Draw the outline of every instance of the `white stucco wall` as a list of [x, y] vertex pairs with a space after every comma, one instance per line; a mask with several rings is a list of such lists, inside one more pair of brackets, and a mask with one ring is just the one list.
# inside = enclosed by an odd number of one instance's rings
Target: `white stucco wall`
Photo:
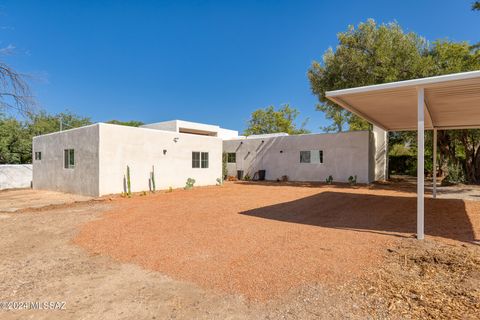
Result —
[[[254, 173], [262, 169], [266, 170], [266, 180], [275, 180], [286, 174], [291, 181], [324, 181], [331, 174], [335, 182], [347, 182], [349, 177], [357, 174], [357, 183], [367, 183], [371, 182], [369, 175], [369, 152], [370, 134], [366, 131], [357, 131], [334, 134], [313, 134], [252, 139], [224, 140], [224, 152], [236, 152], [236, 163], [227, 165], [229, 175], [236, 175], [236, 170], [244, 170], [244, 174], [249, 174], [252, 178]], [[300, 151], [323, 150], [324, 163], [300, 163]]]
[[5, 164], [0, 166], [0, 190], [6, 189], [17, 188], [27, 188], [31, 187], [32, 177], [32, 164]]
[[[155, 168], [155, 182], [157, 190], [170, 188], [184, 187], [187, 179], [192, 178], [196, 180], [195, 186], [208, 185], [216, 185], [216, 179], [221, 177], [222, 165], [222, 140], [216, 137], [212, 137], [178, 133], [145, 128], [136, 128], [100, 123], [100, 142], [99, 146], [100, 154], [100, 181], [99, 194], [101, 195], [124, 192], [124, 181], [127, 165], [130, 169], [131, 188], [133, 192], [149, 190], [149, 180], [153, 165]], [[209, 152], [209, 168], [192, 168], [192, 151]]]
[[373, 145], [374, 150], [372, 150], [373, 159], [371, 160], [373, 167], [373, 180], [378, 181], [382, 181], [388, 179], [388, 132], [378, 127], [374, 126], [372, 131], [372, 135], [374, 140]]
[[[99, 188], [98, 178], [99, 166], [98, 150], [99, 124], [96, 124], [88, 126], [44, 135], [33, 138], [33, 155], [38, 151], [42, 153], [42, 160], [33, 160], [33, 189], [43, 189], [73, 193], [91, 196], [98, 196]], [[64, 168], [64, 149], [75, 149], [75, 168], [68, 169]]]

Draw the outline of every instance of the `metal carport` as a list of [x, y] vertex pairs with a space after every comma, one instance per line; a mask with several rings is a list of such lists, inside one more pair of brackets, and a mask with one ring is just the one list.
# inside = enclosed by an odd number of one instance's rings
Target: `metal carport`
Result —
[[433, 197], [436, 198], [436, 178], [437, 130], [480, 128], [480, 71], [467, 72], [367, 86], [326, 92], [326, 97], [337, 104], [373, 124], [387, 131], [405, 131], [418, 130], [417, 199], [417, 239], [424, 239], [424, 130], [433, 130], [433, 147], [434, 160]]

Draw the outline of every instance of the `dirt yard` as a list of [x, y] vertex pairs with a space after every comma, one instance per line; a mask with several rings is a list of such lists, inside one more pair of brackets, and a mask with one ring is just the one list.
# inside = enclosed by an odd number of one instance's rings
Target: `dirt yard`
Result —
[[107, 319], [171, 319], [215, 319], [284, 318], [288, 319], [395, 318], [474, 318], [480, 311], [480, 248], [480, 202], [449, 199], [426, 200], [426, 241], [420, 245], [412, 238], [415, 231], [415, 195], [409, 185], [383, 185], [360, 187], [265, 183], [228, 183], [223, 186], [216, 186], [122, 198], [82, 202], [0, 215], [0, 262], [0, 301], [66, 301], [66, 311], [0, 311], [2, 319], [32, 316], [36, 319], [58, 318]]

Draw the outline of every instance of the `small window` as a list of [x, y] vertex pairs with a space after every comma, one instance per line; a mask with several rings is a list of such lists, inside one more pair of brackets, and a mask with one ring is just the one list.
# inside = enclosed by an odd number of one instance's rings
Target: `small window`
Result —
[[41, 152], [35, 152], [35, 160], [41, 160]]
[[236, 153], [228, 153], [227, 156], [227, 162], [230, 163], [236, 163]]
[[200, 168], [200, 152], [192, 152], [192, 168]]
[[64, 152], [64, 168], [69, 169], [74, 168], [75, 166], [75, 162], [74, 149], [65, 149]]
[[201, 155], [201, 168], [208, 168], [209, 166], [209, 156], [208, 152], [202, 152]]
[[309, 151], [300, 151], [300, 163], [310, 163], [311, 161], [311, 152]]
[[300, 163], [318, 163], [323, 164], [323, 150], [310, 150], [306, 151], [300, 151]]

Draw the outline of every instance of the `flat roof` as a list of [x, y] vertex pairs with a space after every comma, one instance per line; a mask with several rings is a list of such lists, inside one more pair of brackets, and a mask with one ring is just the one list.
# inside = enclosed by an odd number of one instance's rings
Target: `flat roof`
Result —
[[418, 121], [417, 116], [417, 89], [424, 88], [425, 129], [449, 129], [476, 128], [480, 127], [480, 71], [474, 71], [402, 81], [326, 92], [326, 97], [337, 104], [384, 130], [393, 131], [417, 130]]

